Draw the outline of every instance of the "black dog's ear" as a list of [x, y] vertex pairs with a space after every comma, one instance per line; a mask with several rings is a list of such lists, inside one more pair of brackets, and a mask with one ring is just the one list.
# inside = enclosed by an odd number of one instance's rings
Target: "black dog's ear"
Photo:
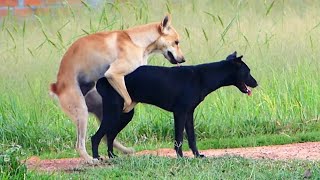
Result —
[[243, 55], [240, 56], [235, 59], [235, 60], [242, 61]]
[[232, 54], [236, 56], [237, 55], [237, 51], [233, 51], [235, 52]]
[[236, 58], [232, 60], [234, 64], [238, 65], [236, 66], [241, 66], [243, 62], [242, 60], [243, 56], [242, 54], [241, 56], [237, 57]]
[[232, 60], [237, 58], [237, 53], [235, 50], [235, 52], [227, 56], [226, 60]]

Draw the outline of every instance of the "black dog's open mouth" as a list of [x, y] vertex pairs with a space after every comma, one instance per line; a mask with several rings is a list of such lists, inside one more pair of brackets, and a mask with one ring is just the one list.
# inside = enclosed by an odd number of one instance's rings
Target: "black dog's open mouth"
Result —
[[250, 96], [252, 95], [252, 91], [249, 86], [248, 87], [245, 83], [241, 83], [239, 88], [243, 93], [247, 93], [249, 97]]

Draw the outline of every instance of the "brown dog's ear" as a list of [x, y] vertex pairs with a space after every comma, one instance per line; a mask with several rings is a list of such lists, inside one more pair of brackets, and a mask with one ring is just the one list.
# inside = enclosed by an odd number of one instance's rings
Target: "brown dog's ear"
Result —
[[160, 25], [160, 29], [163, 34], [169, 34], [170, 27], [171, 23], [171, 18], [170, 14], [167, 14], [162, 21]]

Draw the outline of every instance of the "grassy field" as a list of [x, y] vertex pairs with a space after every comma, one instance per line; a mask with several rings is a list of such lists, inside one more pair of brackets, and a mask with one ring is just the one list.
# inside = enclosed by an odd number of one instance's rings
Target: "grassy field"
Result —
[[[174, 26], [181, 35], [181, 43], [188, 65], [223, 60], [227, 55], [236, 50], [245, 57], [245, 62], [250, 66], [252, 74], [258, 81], [259, 87], [253, 91], [253, 97], [247, 97], [233, 87], [223, 88], [208, 96], [195, 112], [195, 125], [200, 149], [263, 145], [320, 140], [320, 84], [319, 73], [320, 63], [319, 59], [320, 41], [320, 3], [315, 0], [251, 1], [247, 0], [239, 1], [234, 0], [226, 1], [195, 0], [181, 1], [149, 1], [135, 0], [121, 3], [107, 3], [98, 8], [84, 5], [80, 8], [66, 6], [68, 12], [55, 12], [50, 15], [37, 16], [23, 19], [12, 17], [1, 18], [0, 24], [0, 102], [0, 152], [3, 152], [13, 145], [21, 145], [21, 157], [36, 155], [51, 157], [67, 157], [78, 156], [74, 148], [76, 138], [75, 128], [71, 121], [65, 116], [55, 101], [51, 100], [48, 95], [48, 85], [55, 80], [61, 58], [68, 46], [78, 38], [87, 34], [105, 30], [122, 29], [145, 23], [161, 20], [166, 12], [171, 12]], [[264, 174], [281, 178], [295, 179], [290, 167], [300, 167], [300, 162], [278, 163], [231, 158], [206, 160], [210, 166], [205, 166], [197, 160], [183, 162], [160, 158], [135, 158], [129, 160], [130, 164], [126, 164], [124, 159], [115, 164], [117, 172], [126, 171], [128, 175], [142, 176], [141, 171], [128, 172], [136, 166], [142, 169], [158, 161], [164, 164], [160, 173], [176, 166], [197, 166], [198, 169], [190, 169], [186, 172], [175, 173], [180, 176], [194, 176], [195, 172], [204, 171], [214, 176], [223, 163], [227, 166], [229, 178], [238, 177], [253, 179], [250, 172], [260, 177]], [[173, 118], [171, 114], [154, 107], [139, 104], [134, 119], [119, 136], [122, 142], [137, 149], [165, 147], [172, 147], [173, 135]], [[154, 55], [149, 62], [154, 65], [171, 66], [161, 55]], [[90, 150], [89, 136], [93, 134], [98, 126], [92, 117], [89, 123], [87, 150]], [[243, 166], [243, 173], [233, 169]], [[114, 170], [107, 167], [106, 173]], [[272, 171], [266, 171], [266, 167], [271, 167]], [[170, 178], [169, 174], [163, 177]]]
[[71, 177], [75, 179], [113, 179], [117, 178], [126, 179], [303, 179], [303, 175], [306, 169], [312, 169], [312, 178], [320, 177], [320, 164], [301, 161], [291, 161], [287, 162], [277, 161], [276, 162], [263, 160], [251, 160], [238, 157], [229, 157], [206, 159], [174, 159], [148, 156], [138, 158], [134, 157], [128, 157], [112, 161], [111, 166], [91, 169], [79, 169], [70, 176], [70, 173], [53, 173], [49, 174], [29, 173], [28, 178], [32, 179], [36, 178], [51, 179], [59, 178], [66, 179]]

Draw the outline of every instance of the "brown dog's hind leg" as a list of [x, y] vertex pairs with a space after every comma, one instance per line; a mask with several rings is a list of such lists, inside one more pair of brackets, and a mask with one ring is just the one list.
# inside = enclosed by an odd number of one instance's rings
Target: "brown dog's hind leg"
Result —
[[[102, 110], [103, 112], [102, 105], [102, 99], [98, 92], [97, 93], [96, 89], [92, 89], [94, 90], [89, 91], [87, 95], [85, 96], [85, 100], [88, 108], [88, 112], [94, 114], [99, 124], [101, 123], [103, 117], [102, 116]], [[126, 147], [116, 140], [114, 140], [113, 146], [120, 151], [125, 154], [132, 154], [135, 152], [134, 148], [130, 147]], [[105, 135], [103, 138], [107, 145], [107, 139]]]
[[76, 148], [81, 157], [86, 161], [86, 162], [91, 164], [95, 162], [91, 156], [87, 153], [85, 145], [86, 133], [87, 128], [88, 112], [86, 104], [83, 96], [81, 91], [79, 87], [69, 87], [59, 94], [59, 99], [61, 106], [63, 110], [71, 119], [75, 124], [77, 129], [77, 137]]

